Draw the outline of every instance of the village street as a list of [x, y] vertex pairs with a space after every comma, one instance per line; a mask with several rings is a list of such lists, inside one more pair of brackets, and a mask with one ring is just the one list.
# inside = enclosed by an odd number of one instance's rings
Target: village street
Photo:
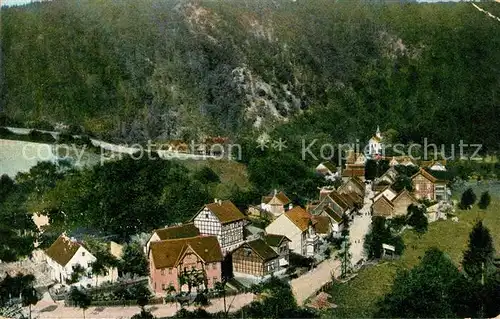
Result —
[[[340, 261], [335, 259], [336, 254], [332, 254], [332, 256], [307, 273], [291, 281], [292, 291], [297, 301], [298, 305], [302, 306], [307, 299], [313, 295], [323, 286], [332, 280], [332, 275], [336, 277], [340, 276]], [[350, 236], [352, 260], [352, 265], [354, 265], [363, 258], [363, 249], [364, 237], [369, 230], [371, 222], [371, 215], [370, 213], [373, 195], [374, 195], [370, 185], [366, 189], [366, 194], [363, 208], [360, 210], [361, 216], [355, 216], [350, 228]]]
[[360, 261], [363, 257], [364, 247], [363, 249], [364, 239], [365, 235], [368, 233], [371, 223], [371, 214], [372, 198], [374, 197], [374, 193], [371, 189], [370, 184], [366, 189], [366, 193], [364, 201], [364, 205], [360, 212], [360, 216], [355, 216], [353, 221], [350, 227], [349, 237], [351, 246], [350, 248], [352, 256], [352, 265], [354, 265]]
[[[53, 303], [55, 302], [40, 301], [37, 305], [33, 307], [32, 317], [37, 318], [66, 319], [83, 318], [83, 313], [80, 308], [72, 307], [65, 307], [63, 302]], [[116, 307], [105, 306], [101, 307], [91, 307], [85, 311], [85, 318], [113, 319], [130, 318], [134, 315], [140, 312], [140, 308], [131, 306], [125, 307]], [[230, 312], [236, 311], [252, 302], [255, 294], [249, 293], [226, 297], [227, 306], [230, 307]], [[162, 317], [173, 316], [180, 308], [179, 304], [174, 303], [146, 306], [152, 313], [155, 317]], [[223, 298], [211, 299], [211, 304], [203, 309], [210, 313], [214, 313], [224, 311], [224, 307]], [[187, 307], [185, 308], [192, 311], [196, 307]]]

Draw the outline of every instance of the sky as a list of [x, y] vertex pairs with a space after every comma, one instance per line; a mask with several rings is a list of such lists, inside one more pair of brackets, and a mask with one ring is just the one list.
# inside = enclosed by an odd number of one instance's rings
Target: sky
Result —
[[0, 0], [2, 6], [3, 5], [16, 5], [29, 3], [32, 1], [28, 0]]

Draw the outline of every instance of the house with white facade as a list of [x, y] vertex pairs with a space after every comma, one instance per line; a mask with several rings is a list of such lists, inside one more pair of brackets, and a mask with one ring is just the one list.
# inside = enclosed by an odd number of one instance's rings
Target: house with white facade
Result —
[[306, 256], [312, 256], [319, 250], [319, 237], [313, 227], [314, 221], [311, 214], [298, 205], [283, 214], [266, 227], [266, 233], [286, 236], [290, 240], [289, 247], [292, 252]]
[[81, 275], [76, 284], [86, 285], [88, 284], [93, 286], [108, 281], [112, 282], [116, 280], [118, 275], [116, 269], [108, 268], [105, 275], [94, 276], [92, 273], [92, 263], [96, 261], [96, 257], [85, 247], [83, 243], [67, 236], [63, 233], [45, 252], [47, 265], [48, 265], [50, 278], [56, 282], [63, 284], [71, 283], [73, 273], [79, 268], [82, 270]]
[[269, 213], [273, 219], [278, 217], [286, 211], [292, 208], [292, 204], [291, 200], [287, 197], [285, 193], [281, 191], [274, 190], [274, 191], [271, 195], [262, 197], [261, 204], [260, 208], [264, 211]]
[[190, 220], [199, 231], [201, 235], [208, 236], [206, 235], [216, 236], [219, 242], [223, 254], [226, 254], [241, 245], [244, 241], [244, 227], [247, 223], [247, 218], [230, 200], [221, 200], [215, 199], [213, 203], [204, 205], [200, 211]]

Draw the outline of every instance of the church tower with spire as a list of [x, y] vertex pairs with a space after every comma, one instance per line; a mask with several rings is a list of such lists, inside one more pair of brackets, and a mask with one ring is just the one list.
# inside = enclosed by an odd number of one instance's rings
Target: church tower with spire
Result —
[[375, 135], [369, 140], [367, 153], [368, 157], [373, 158], [377, 156], [382, 154], [382, 144], [383, 138], [381, 134], [379, 126], [377, 124], [377, 129]]

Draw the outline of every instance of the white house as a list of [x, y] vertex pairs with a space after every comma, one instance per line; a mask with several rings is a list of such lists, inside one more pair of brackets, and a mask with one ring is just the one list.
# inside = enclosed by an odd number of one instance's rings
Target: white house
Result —
[[291, 200], [286, 196], [284, 192], [277, 192], [277, 190], [274, 190], [273, 194], [269, 196], [263, 196], [261, 202], [261, 209], [267, 212], [271, 213], [273, 218], [277, 218], [287, 210], [293, 207], [292, 206]]
[[368, 145], [368, 156], [371, 157], [382, 154], [382, 150], [383, 144], [382, 145], [383, 138], [380, 131], [379, 127], [377, 125], [377, 130], [374, 136], [369, 140]]
[[96, 278], [92, 273], [92, 263], [96, 261], [96, 257], [80, 242], [63, 234], [45, 251], [46, 257], [46, 261], [49, 268], [50, 278], [58, 283], [67, 284], [67, 281], [71, 279], [71, 276], [78, 265], [83, 269], [83, 273], [78, 283], [83, 285], [84, 284], [97, 285], [106, 281], [115, 281], [118, 277], [116, 269], [108, 268], [105, 275], [101, 275]]
[[217, 236], [223, 255], [233, 250], [239, 246], [244, 242], [244, 227], [247, 222], [247, 218], [231, 201], [227, 200], [222, 201], [215, 199], [214, 203], [206, 204], [191, 220], [199, 231], [201, 235], [208, 235]]
[[289, 247], [292, 252], [306, 256], [312, 256], [319, 250], [319, 237], [314, 230], [313, 225], [312, 215], [306, 211], [301, 207], [297, 206], [283, 214], [266, 227], [266, 233], [286, 236], [290, 240]]
[[326, 206], [319, 212], [318, 216], [327, 216], [329, 219], [331, 227], [331, 232], [334, 237], [340, 237], [341, 235], [342, 230], [344, 229], [344, 225], [342, 216], [338, 215], [331, 207], [327, 206]]

